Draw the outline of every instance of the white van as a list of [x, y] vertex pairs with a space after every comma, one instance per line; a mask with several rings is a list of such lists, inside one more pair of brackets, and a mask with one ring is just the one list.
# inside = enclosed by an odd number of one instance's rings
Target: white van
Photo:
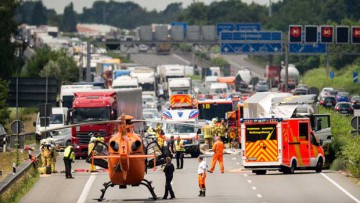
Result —
[[227, 98], [229, 94], [229, 91], [227, 83], [211, 83], [210, 88], [210, 94], [217, 96], [219, 96], [219, 98]]
[[[52, 108], [52, 112], [50, 115], [49, 124], [50, 125], [46, 127], [46, 129], [56, 128], [57, 127], [62, 127], [66, 125], [67, 125], [67, 114], [68, 108], [62, 107], [54, 107]], [[36, 128], [36, 135], [37, 139], [38, 139], [42, 138], [41, 133], [42, 135], [41, 131], [45, 131], [45, 127], [41, 127], [40, 124], [40, 119], [39, 115], [41, 115], [38, 113], [36, 122], [34, 124]]]

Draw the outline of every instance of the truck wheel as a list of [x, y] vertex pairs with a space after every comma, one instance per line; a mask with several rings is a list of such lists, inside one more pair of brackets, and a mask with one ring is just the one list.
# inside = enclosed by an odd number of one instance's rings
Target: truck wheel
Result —
[[318, 173], [322, 172], [323, 163], [323, 159], [321, 158], [320, 157], [316, 165], [315, 171]]
[[296, 166], [297, 162], [296, 164], [296, 160], [293, 160], [289, 169], [289, 174], [294, 174]]
[[265, 175], [267, 171], [265, 170], [257, 170], [253, 171], [256, 175]]

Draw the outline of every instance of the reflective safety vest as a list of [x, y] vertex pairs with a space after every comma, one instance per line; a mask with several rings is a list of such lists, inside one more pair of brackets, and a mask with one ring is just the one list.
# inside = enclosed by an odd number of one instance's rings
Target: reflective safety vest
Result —
[[207, 125], [206, 125], [202, 127], [203, 134], [205, 139], [212, 138], [213, 138], [213, 135], [211, 131], [212, 130], [211, 126]]
[[164, 136], [163, 135], [159, 135], [157, 139], [157, 141], [160, 147], [163, 147], [164, 143]]
[[180, 143], [177, 139], [174, 143], [175, 147], [175, 150], [179, 152], [184, 152], [185, 151], [184, 144], [184, 140], [180, 140]]
[[229, 137], [232, 139], [236, 138], [237, 134], [236, 135], [237, 129], [238, 128], [232, 128], [228, 131], [231, 131], [229, 133]]
[[71, 159], [69, 160], [74, 160], [75, 156], [75, 155], [73, 151], [73, 147], [72, 146], [68, 146], [64, 151], [64, 158]]
[[220, 124], [220, 126], [218, 128], [218, 135], [221, 137], [225, 137], [226, 133], [226, 127]]
[[88, 155], [91, 156], [92, 151], [95, 145], [95, 143], [91, 142], [90, 144], [89, 142], [88, 149]]

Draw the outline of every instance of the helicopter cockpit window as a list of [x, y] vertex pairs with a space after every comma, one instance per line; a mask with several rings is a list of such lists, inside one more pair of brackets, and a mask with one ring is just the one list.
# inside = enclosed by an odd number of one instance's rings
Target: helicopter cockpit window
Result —
[[79, 108], [74, 111], [73, 116], [74, 123], [88, 122], [97, 121], [105, 121], [110, 120], [110, 109], [108, 108]]

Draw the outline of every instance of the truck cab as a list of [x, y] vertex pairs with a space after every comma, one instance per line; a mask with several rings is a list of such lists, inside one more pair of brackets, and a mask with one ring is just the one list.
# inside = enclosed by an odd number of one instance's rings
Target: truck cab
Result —
[[35, 128], [36, 126], [36, 130], [35, 132], [37, 140], [40, 140], [46, 136], [41, 133], [43, 131], [46, 129], [48, 129], [60, 127], [67, 125], [67, 119], [68, 121], [67, 114], [68, 108], [62, 107], [53, 107], [50, 115], [49, 122], [49, 126], [45, 127], [40, 125], [40, 113], [37, 114], [37, 118], [35, 122], [34, 123]]

